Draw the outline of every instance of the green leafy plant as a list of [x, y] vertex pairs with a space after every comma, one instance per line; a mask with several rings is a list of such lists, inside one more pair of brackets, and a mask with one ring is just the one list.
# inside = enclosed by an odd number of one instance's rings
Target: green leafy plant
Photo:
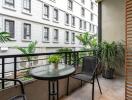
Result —
[[57, 55], [51, 55], [53, 56], [49, 56], [48, 61], [50, 63], [59, 63], [61, 59], [61, 56]]
[[97, 46], [97, 42], [96, 35], [93, 35], [88, 32], [86, 32], [81, 35], [77, 35], [76, 37], [81, 43], [82, 41], [82, 45], [83, 44], [85, 49], [89, 48], [93, 48], [92, 49], [96, 47]]
[[111, 78], [114, 76], [109, 77], [107, 72], [112, 72], [113, 74], [114, 70], [116, 70], [122, 67], [123, 65], [124, 67], [124, 48], [122, 44], [123, 43], [117, 43], [115, 42], [109, 43], [105, 41], [106, 42], [101, 42], [103, 43], [99, 44], [98, 50], [99, 54], [98, 52], [101, 61], [104, 68], [104, 77], [106, 74], [106, 77]]
[[[25, 55], [29, 54], [33, 54], [34, 53], [36, 49], [37, 41], [33, 42], [32, 42], [26, 47], [28, 48], [18, 47], [19, 46], [15, 47]], [[32, 56], [26, 56], [26, 57], [28, 61], [32, 60]]]
[[10, 34], [7, 32], [0, 32], [0, 42], [3, 43], [4, 43], [11, 40], [10, 38]]

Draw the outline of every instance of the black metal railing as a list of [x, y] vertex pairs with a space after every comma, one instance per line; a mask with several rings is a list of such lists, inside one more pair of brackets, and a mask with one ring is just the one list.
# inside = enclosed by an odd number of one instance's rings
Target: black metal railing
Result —
[[[60, 52], [44, 53], [40, 53], [30, 54], [24, 55], [24, 54], [8, 55], [1, 55], [0, 58], [0, 64], [1, 70], [0, 75], [1, 75], [0, 77], [3, 78], [8, 78], [19, 79], [26, 76], [22, 75], [21, 74], [18, 78], [18, 72], [30, 69], [31, 68], [37, 67], [38, 66], [42, 64], [43, 65], [44, 65], [48, 64], [48, 60], [47, 62], [48, 56], [53, 55], [54, 55], [58, 54], [62, 56], [62, 61], [59, 63], [70, 64], [68, 65], [74, 64], [75, 67], [78, 66], [79, 62], [79, 60], [78, 60], [81, 56], [92, 55], [94, 54], [94, 51], [92, 50], [88, 50], [86, 51], [80, 51], [64, 52]], [[31, 64], [33, 65], [29, 68], [29, 67], [24, 68], [26, 67], [22, 68], [24, 67], [18, 68], [20, 67], [20, 63], [26, 63], [29, 61], [27, 60], [20, 60], [20, 58], [23, 58], [28, 56], [32, 57], [36, 57], [39, 59], [34, 59], [30, 61], [33, 62], [35, 61], [39, 62], [35, 65]], [[4, 89], [6, 86], [6, 81], [2, 80], [1, 80], [0, 84], [2, 89]], [[14, 84], [10, 84], [12, 85], [16, 85], [16, 82], [12, 83]], [[7, 70], [7, 69], [11, 68], [9, 67], [12, 67], [11, 70]], [[76, 63], [73, 63], [74, 62]]]

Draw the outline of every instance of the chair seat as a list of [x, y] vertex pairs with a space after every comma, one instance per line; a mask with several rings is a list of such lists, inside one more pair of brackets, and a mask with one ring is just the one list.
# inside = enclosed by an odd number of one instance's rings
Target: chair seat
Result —
[[10, 100], [26, 100], [25, 97], [25, 95], [18, 95], [20, 96], [16, 96], [9, 99]]
[[72, 76], [72, 77], [83, 81], [90, 82], [91, 82], [92, 78], [93, 78], [92, 75], [84, 73], [78, 73]]

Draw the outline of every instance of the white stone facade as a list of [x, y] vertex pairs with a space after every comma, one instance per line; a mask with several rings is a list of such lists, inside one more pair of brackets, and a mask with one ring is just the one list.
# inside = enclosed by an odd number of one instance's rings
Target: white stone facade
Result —
[[[5, 20], [9, 20], [14, 21], [14, 37], [11, 42], [4, 43], [0, 44], [0, 54], [4, 55], [5, 54], [14, 54], [21, 53], [15, 49], [15, 45], [16, 46], [26, 47], [29, 43], [30, 41], [34, 41], [36, 40], [38, 41], [37, 48], [37, 52], [50, 52], [54, 50], [52, 49], [55, 49], [63, 47], [69, 47], [77, 49], [83, 46], [79, 42], [75, 37], [75, 41], [73, 43], [72, 33], [76, 33], [74, 34], [77, 35], [84, 33], [83, 32], [89, 31], [94, 34], [98, 33], [97, 32], [97, 26], [98, 28], [97, 21], [98, 16], [97, 13], [97, 5], [94, 0], [31, 0], [30, 11], [24, 9], [24, 1], [29, 1], [27, 0], [0, 0], [0, 31], [5, 31]], [[24, 23], [30, 24], [31, 26], [31, 30], [30, 39], [24, 39]], [[48, 41], [44, 41], [44, 27], [48, 27], [49, 28], [49, 32]], [[58, 29], [58, 41], [54, 41], [54, 29]], [[44, 17], [44, 14], [45, 10], [44, 5], [48, 5], [48, 19]], [[57, 9], [58, 13], [58, 21], [54, 21], [54, 9]], [[66, 12], [69, 16], [69, 22], [68, 26], [65, 22], [66, 22]], [[66, 42], [66, 31], [70, 32], [68, 38], [69, 42]], [[72, 3], [72, 10], [68, 8], [68, 2], [71, 1]], [[14, 6], [6, 4], [5, 1], [9, 2], [12, 1], [14, 2]], [[76, 17], [75, 18], [75, 26], [72, 25], [72, 16]], [[82, 14], [82, 9], [84, 9], [84, 17]], [[80, 19], [82, 23], [81, 28], [80, 27]], [[86, 24], [86, 28], [84, 24], [84, 22]], [[91, 7], [92, 3], [94, 5]], [[90, 17], [93, 16], [93, 18]], [[91, 24], [91, 29], [90, 27]]]

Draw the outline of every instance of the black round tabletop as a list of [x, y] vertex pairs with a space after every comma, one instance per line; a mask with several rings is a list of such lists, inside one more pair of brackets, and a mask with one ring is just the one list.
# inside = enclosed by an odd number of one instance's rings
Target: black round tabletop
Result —
[[58, 68], [56, 68], [51, 64], [49, 65], [42, 65], [31, 70], [30, 72], [30, 76], [31, 76], [36, 79], [43, 80], [52, 80], [61, 79], [67, 77], [71, 75], [75, 72], [75, 68], [73, 66], [64, 64], [58, 64]]

